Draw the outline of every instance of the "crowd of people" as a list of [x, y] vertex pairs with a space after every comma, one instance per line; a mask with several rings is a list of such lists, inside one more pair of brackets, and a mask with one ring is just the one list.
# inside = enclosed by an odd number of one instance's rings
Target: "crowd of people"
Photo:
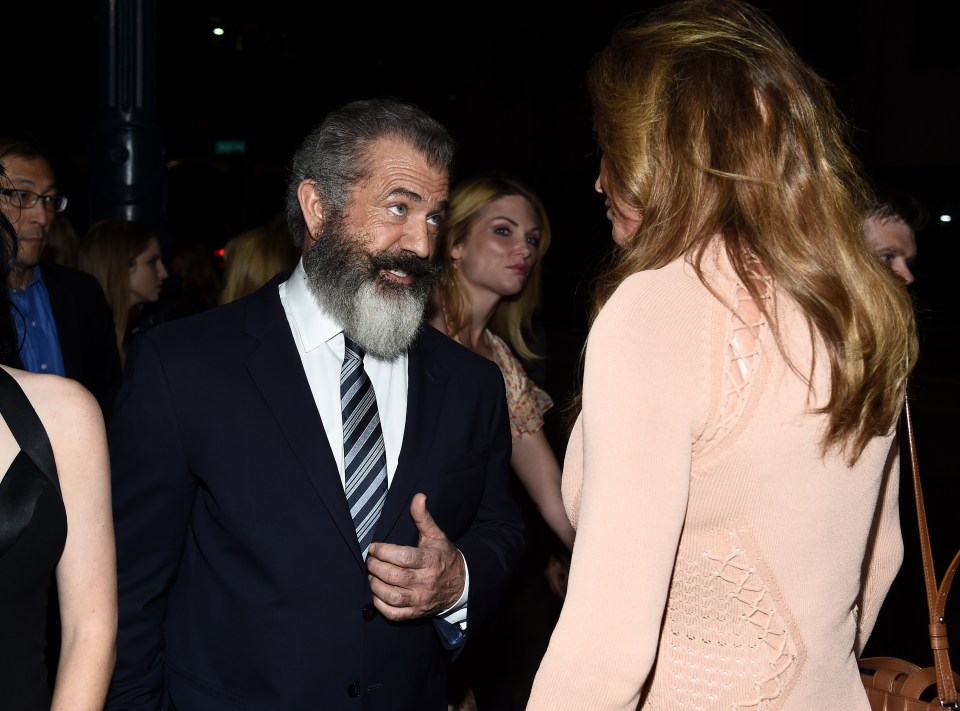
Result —
[[[0, 135], [0, 387], [0, 620], [0, 688], [10, 711], [160, 709], [590, 709], [869, 708], [856, 665], [904, 556], [897, 508], [899, 465], [896, 429], [919, 346], [908, 284], [926, 214], [917, 200], [873, 186], [852, 150], [830, 90], [761, 11], [739, 0], [677, 0], [617, 29], [586, 74], [600, 164], [593, 188], [602, 197], [616, 250], [597, 279], [578, 395], [560, 408], [530, 372], [545, 357], [537, 331], [544, 263], [553, 235], [543, 199], [524, 178], [498, 171], [452, 178], [457, 145], [445, 126], [414, 104], [391, 98], [356, 99], [330, 112], [307, 134], [293, 156], [281, 220], [246, 231], [225, 244], [223, 275], [189, 278], [189, 254], [168, 261], [154, 226], [114, 217], [74, 230], [49, 156], [25, 134]], [[196, 284], [203, 297], [164, 313], [155, 305], [172, 282]], [[519, 631], [539, 613], [530, 585], [550, 595], [557, 613], [535, 639]], [[561, 410], [573, 415], [563, 457], [546, 438], [545, 422]], [[506, 649], [517, 649], [530, 664], [504, 668]], [[558, 545], [541, 549], [538, 526]]]

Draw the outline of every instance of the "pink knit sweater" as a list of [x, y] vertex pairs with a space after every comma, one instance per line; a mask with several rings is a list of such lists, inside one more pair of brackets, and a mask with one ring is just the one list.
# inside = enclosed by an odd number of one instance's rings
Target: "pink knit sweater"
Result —
[[897, 492], [897, 457], [892, 435], [875, 438], [852, 468], [835, 452], [821, 458], [819, 447], [825, 419], [810, 410], [825, 401], [829, 389], [823, 347], [814, 346], [798, 309], [761, 277], [784, 331], [784, 346], [801, 374], [809, 374], [813, 348], [817, 350], [812, 392], [789, 366], [768, 328], [723, 256], [705, 260], [713, 294], [683, 261], [627, 278], [604, 307], [589, 335], [584, 374], [583, 408], [567, 448], [563, 476], [564, 504], [577, 532], [568, 591], [563, 610], [537, 674], [527, 709], [538, 711], [672, 710], [748, 711], [869, 711], [856, 661], [902, 558]]

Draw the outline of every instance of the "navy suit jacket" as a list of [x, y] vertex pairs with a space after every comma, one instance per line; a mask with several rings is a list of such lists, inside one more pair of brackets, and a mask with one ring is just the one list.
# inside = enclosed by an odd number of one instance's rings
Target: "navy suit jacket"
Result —
[[[131, 354], [109, 430], [118, 557], [120, 621], [117, 662], [106, 709], [251, 710], [347, 709], [446, 710], [446, 651], [431, 618], [394, 624], [376, 612], [340, 477], [276, 289], [284, 274], [250, 297], [197, 315], [160, 325], [142, 336]], [[511, 445], [503, 379], [497, 367], [426, 325], [409, 352], [409, 393], [403, 445], [374, 540], [416, 546], [419, 537], [408, 511], [413, 495], [424, 491], [431, 515], [464, 555], [469, 569], [468, 634], [494, 611], [521, 557], [524, 535], [521, 515], [511, 494], [509, 462]]]

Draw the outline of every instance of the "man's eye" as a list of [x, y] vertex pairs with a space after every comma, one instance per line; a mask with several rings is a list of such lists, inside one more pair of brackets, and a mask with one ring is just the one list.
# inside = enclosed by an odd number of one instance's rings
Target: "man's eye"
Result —
[[398, 204], [396, 205], [392, 205], [389, 209], [395, 214], [399, 216], [403, 216], [407, 211], [406, 205]]
[[427, 218], [428, 223], [434, 226], [439, 226], [442, 222], [445, 216], [441, 214], [435, 214], [437, 215], [432, 215]]

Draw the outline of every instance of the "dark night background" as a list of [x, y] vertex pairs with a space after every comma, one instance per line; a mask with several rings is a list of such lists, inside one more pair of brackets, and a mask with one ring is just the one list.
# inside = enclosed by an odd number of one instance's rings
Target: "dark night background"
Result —
[[[661, 4], [657, 2], [572, 2], [567, 10], [552, 2], [491, 2], [462, 4], [253, 2], [156, 0], [156, 79], [151, 122], [161, 131], [167, 170], [153, 197], [168, 248], [199, 241], [212, 251], [237, 233], [268, 220], [281, 209], [286, 162], [305, 132], [330, 109], [351, 99], [386, 93], [417, 102], [446, 124], [460, 144], [458, 176], [488, 168], [507, 169], [539, 188], [551, 217], [554, 244], [546, 257], [542, 318], [546, 336], [546, 385], [559, 404], [575, 388], [578, 353], [585, 334], [588, 280], [611, 245], [601, 199], [592, 189], [597, 166], [583, 79], [592, 55], [603, 46], [619, 19]], [[758, 0], [810, 64], [829, 80], [852, 125], [855, 148], [873, 176], [911, 191], [932, 212], [929, 226], [919, 234], [915, 292], [920, 317], [922, 358], [914, 380], [915, 418], [940, 574], [960, 541], [952, 512], [958, 467], [946, 452], [960, 425], [956, 279], [958, 244], [960, 143], [955, 133], [960, 120], [960, 64], [956, 36], [960, 4], [918, 0]], [[20, 4], [2, 9], [4, 78], [0, 120], [34, 130], [53, 150], [63, 191], [71, 200], [66, 214], [81, 233], [97, 215], [91, 210], [90, 149], [95, 126], [107, 117], [97, 63], [102, 42], [97, 16], [109, 5], [105, 0], [78, 0], [73, 2]], [[925, 635], [922, 593], [902, 609], [921, 644]], [[216, 154], [218, 140], [245, 140], [245, 153]], [[915, 537], [915, 520], [904, 508], [904, 539]], [[919, 563], [903, 569], [911, 584], [921, 585]], [[908, 655], [908, 650], [887, 647], [878, 652]], [[952, 223], [940, 222], [941, 213], [953, 215]], [[909, 489], [903, 506], [913, 507]]]

